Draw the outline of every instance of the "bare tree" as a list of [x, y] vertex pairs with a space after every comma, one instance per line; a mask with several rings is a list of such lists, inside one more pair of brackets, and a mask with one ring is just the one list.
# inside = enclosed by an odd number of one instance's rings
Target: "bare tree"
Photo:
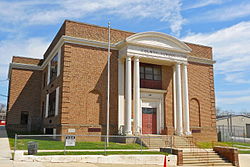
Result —
[[0, 112], [4, 113], [5, 111], [6, 113], [6, 106], [4, 104], [0, 103]]
[[222, 116], [235, 115], [235, 112], [232, 110], [222, 110], [222, 109], [218, 107], [217, 106], [216, 111], [217, 116]]

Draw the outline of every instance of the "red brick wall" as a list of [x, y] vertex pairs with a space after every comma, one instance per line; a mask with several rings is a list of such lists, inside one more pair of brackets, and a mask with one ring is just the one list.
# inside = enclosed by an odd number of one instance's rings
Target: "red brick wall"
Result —
[[[190, 111], [190, 115], [191, 129], [195, 130], [196, 133], [193, 133], [193, 135], [196, 139], [206, 141], [213, 141], [217, 140], [215, 121], [215, 111], [214, 100], [213, 77], [213, 71], [211, 71], [212, 67], [212, 65], [205, 65], [201, 64], [193, 63], [190, 62], [188, 66], [188, 73], [189, 81], [188, 79], [189, 89]], [[198, 112], [200, 112], [200, 120], [198, 118]], [[198, 124], [199, 126], [199, 121], [200, 121], [201, 127], [197, 127]]]
[[[65, 44], [64, 47], [65, 52], [64, 53], [63, 86], [62, 103], [62, 124], [71, 124], [87, 128], [82, 131], [87, 131], [88, 126], [89, 127], [102, 125], [102, 132], [106, 132], [106, 100], [107, 78], [107, 50], [103, 49], [84, 46], [77, 45], [73, 44]], [[117, 61], [118, 51], [112, 51], [111, 58], [111, 80], [110, 105], [110, 123], [111, 133], [117, 133], [117, 122], [118, 116], [117, 109], [117, 100], [118, 96], [117, 83]]]
[[[9, 98], [8, 105], [7, 128], [11, 129], [30, 130], [40, 130], [41, 120], [39, 116], [40, 116], [40, 105], [41, 83], [41, 72], [37, 71], [25, 70], [16, 69], [12, 69], [11, 76], [11, 80], [9, 84], [10, 95]], [[29, 113], [29, 122], [28, 126], [23, 126], [19, 125], [21, 120], [21, 111], [28, 111]]]
[[225, 158], [231, 162], [234, 166], [239, 167], [239, 163], [238, 150], [237, 148], [226, 147], [222, 147], [219, 146], [215, 147], [212, 149], [219, 154], [221, 156]]

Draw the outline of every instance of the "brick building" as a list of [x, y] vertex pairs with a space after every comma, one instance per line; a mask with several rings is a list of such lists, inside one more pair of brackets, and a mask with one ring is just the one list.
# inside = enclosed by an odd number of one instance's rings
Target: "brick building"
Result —
[[[126, 135], [148, 134], [191, 135], [198, 139], [205, 140], [216, 140], [216, 124], [213, 67], [212, 48], [195, 44], [185, 43], [167, 34], [156, 32], [149, 32], [135, 33], [111, 29], [111, 51], [110, 118], [110, 133]], [[69, 134], [106, 134], [107, 65], [108, 28], [66, 20], [45, 53], [43, 59], [34, 59], [22, 57], [13, 57], [9, 72], [9, 92], [7, 122], [7, 128], [17, 130], [42, 131], [46, 133]]]

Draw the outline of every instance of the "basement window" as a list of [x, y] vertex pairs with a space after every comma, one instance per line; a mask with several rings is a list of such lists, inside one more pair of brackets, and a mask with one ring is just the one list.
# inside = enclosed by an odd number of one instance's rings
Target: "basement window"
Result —
[[27, 125], [28, 123], [28, 112], [26, 111], [22, 111], [21, 114], [21, 125]]

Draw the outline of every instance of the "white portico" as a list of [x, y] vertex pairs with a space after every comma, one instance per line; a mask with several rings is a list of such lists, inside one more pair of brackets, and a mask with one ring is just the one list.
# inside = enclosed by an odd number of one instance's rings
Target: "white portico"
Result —
[[[165, 103], [164, 96], [167, 92], [161, 89], [141, 88], [140, 83], [141, 74], [145, 74], [141, 71], [140, 64], [144, 63], [161, 66], [173, 66], [173, 81], [174, 121], [175, 134], [180, 135], [190, 135], [189, 110], [188, 85], [187, 61], [188, 55], [191, 50], [187, 45], [177, 39], [166, 34], [155, 32], [145, 32], [143, 33], [138, 33], [131, 36], [122, 41], [117, 45], [119, 49], [118, 78], [118, 128], [121, 133], [125, 133], [126, 135], [146, 133], [162, 134], [161, 133], [165, 126]], [[152, 72], [157, 78], [160, 73], [156, 70]]]

